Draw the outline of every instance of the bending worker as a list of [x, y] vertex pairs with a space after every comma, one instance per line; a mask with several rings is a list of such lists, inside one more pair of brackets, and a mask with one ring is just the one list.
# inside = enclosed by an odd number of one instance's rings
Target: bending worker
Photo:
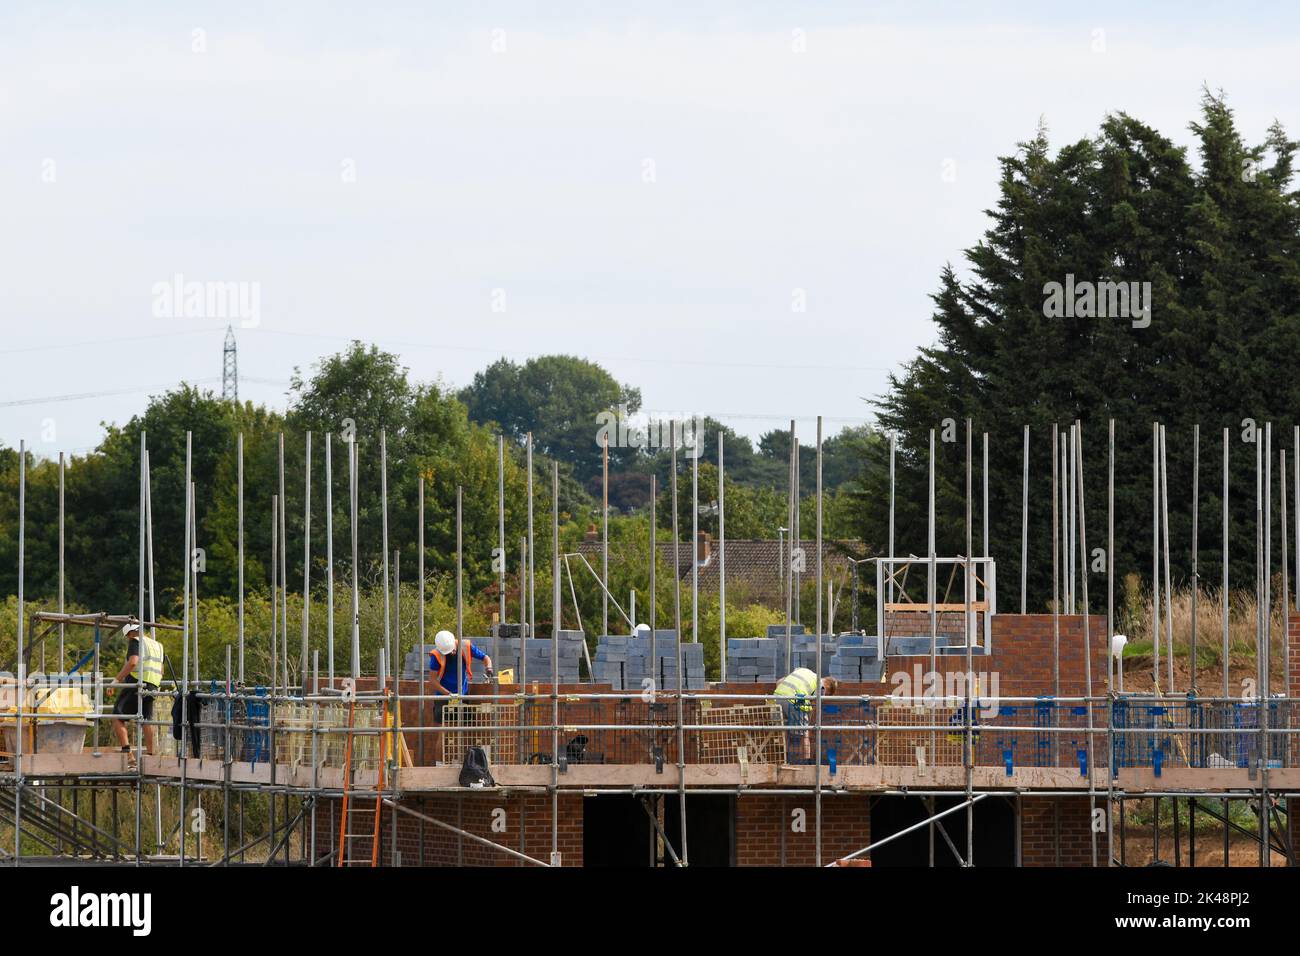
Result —
[[[146, 753], [153, 752], [154, 728], [151, 724], [154, 696], [162, 680], [164, 651], [161, 643], [143, 634], [138, 623], [124, 625], [122, 632], [128, 639], [126, 660], [115, 678], [115, 683], [132, 685], [119, 689], [113, 711], [113, 728], [122, 752], [126, 753], [129, 768], [133, 770], [137, 768], [137, 760], [129, 745], [127, 729], [123, 718], [133, 718], [139, 713], [144, 718], [143, 735]], [[140, 684], [144, 685], [144, 697], [139, 696]]]
[[[430, 654], [429, 666], [434, 678], [433, 690], [435, 694], [448, 697], [467, 694], [472, 680], [472, 659], [484, 660], [485, 674], [490, 680], [494, 675], [492, 659], [482, 649], [475, 646], [469, 639], [457, 640], [451, 632], [443, 630], [437, 633], [434, 640], [434, 647]], [[442, 711], [448, 701], [440, 700], [435, 702], [435, 720], [441, 720]]]
[[[818, 683], [818, 676], [810, 669], [801, 667], [796, 669], [778, 682], [774, 695], [782, 706], [787, 727], [787, 739], [793, 746], [789, 748], [797, 751], [800, 762], [808, 762], [811, 758], [811, 747], [810, 732], [806, 729], [800, 731], [788, 728], [797, 727], [807, 728]], [[823, 696], [834, 695], [838, 687], [837, 679], [828, 676], [820, 679], [821, 692]]]

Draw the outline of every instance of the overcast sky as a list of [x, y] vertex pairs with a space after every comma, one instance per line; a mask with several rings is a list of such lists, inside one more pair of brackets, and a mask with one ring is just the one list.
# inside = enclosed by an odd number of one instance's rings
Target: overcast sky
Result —
[[930, 297], [942, 267], [979, 238], [996, 195], [997, 160], [1046, 121], [1055, 144], [1094, 134], [1107, 111], [1125, 110], [1185, 143], [1203, 83], [1225, 91], [1248, 138], [1257, 141], [1273, 118], [1300, 134], [1300, 25], [1295, 5], [1158, 3], [1037, 4], [795, 3], [326, 3], [5, 3], [0, 9], [0, 441], [49, 455], [90, 450], [108, 421], [124, 422], [155, 393], [186, 379], [219, 390], [225, 318], [192, 318], [159, 302], [159, 282], [237, 282], [260, 298], [238, 334], [241, 397], [282, 407], [290, 374], [358, 338], [398, 352], [414, 377], [462, 385], [492, 359], [564, 352], [591, 358], [641, 390], [649, 410], [711, 414], [752, 437], [797, 417], [806, 436], [817, 413], [834, 429], [865, 420], [890, 371], [933, 340]]

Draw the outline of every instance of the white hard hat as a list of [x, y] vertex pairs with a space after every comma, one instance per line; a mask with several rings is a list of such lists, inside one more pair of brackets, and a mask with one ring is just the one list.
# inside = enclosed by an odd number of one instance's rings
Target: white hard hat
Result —
[[641, 623], [636, 626], [635, 631], [637, 635], [644, 635], [649, 634], [650, 628], [647, 624]]
[[454, 653], [457, 647], [457, 643], [454, 635], [450, 631], [442, 630], [435, 635], [434, 642], [435, 649], [442, 655], [448, 655]]

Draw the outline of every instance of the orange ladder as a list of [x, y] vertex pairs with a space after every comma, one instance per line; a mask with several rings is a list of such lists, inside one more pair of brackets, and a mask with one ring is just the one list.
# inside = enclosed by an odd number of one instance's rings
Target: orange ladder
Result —
[[[380, 839], [380, 822], [389, 731], [387, 727], [387, 700], [382, 703], [380, 724], [377, 730], [356, 730], [354, 725], [356, 700], [349, 703], [343, 783], [343, 793], [336, 866], [378, 866]], [[360, 734], [366, 736], [378, 734], [380, 739], [377, 782], [374, 792], [354, 790], [352, 763], [354, 739]], [[357, 846], [358, 841], [369, 841], [368, 854], [363, 848], [364, 842]], [[352, 823], [358, 824], [359, 830], [351, 830]]]

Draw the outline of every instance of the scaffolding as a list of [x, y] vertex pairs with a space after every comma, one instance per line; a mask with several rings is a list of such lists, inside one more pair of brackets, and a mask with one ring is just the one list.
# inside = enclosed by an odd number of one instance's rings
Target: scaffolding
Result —
[[[1226, 591], [1222, 693], [1206, 697], [1173, 685], [1165, 431], [1153, 427], [1154, 588], [1164, 588], [1164, 616], [1153, 621], [1153, 693], [1124, 693], [1121, 658], [1114, 656], [1114, 427], [1110, 427], [1105, 630], [1091, 630], [1082, 424], [1052, 430], [1053, 694], [1032, 697], [991, 694], [975, 682], [975, 655], [991, 654], [991, 619], [998, 615], [988, 528], [988, 435], [984, 435], [982, 556], [974, 549], [972, 425], [966, 421], [966, 554], [953, 557], [935, 553], [934, 435], [931, 439], [928, 555], [895, 556], [892, 437], [889, 555], [876, 561], [882, 661], [889, 656], [885, 622], [891, 612], [929, 615], [931, 672], [935, 672], [937, 614], [962, 614], [965, 638], [946, 655], [965, 665], [961, 694], [814, 693], [794, 706], [765, 687], [743, 694], [722, 683], [697, 690], [649, 685], [634, 693], [592, 683], [561, 684], [558, 662], [562, 606], [557, 470], [552, 469], [552, 563], [555, 607], [549, 684], [528, 680], [522, 651], [517, 684], [476, 684], [450, 701], [425, 682], [399, 679], [399, 553], [389, 562], [386, 446], [382, 435], [385, 622], [374, 675], [361, 673], [357, 602], [357, 442], [348, 445], [353, 581], [350, 668], [335, 672], [332, 623], [323, 676], [318, 651], [309, 658], [305, 599], [301, 647], [290, 655], [283, 452], [272, 510], [273, 621], [266, 683], [246, 683], [242, 572], [238, 646], [227, 646], [224, 676], [200, 675], [194, 497], [187, 435], [183, 614], [180, 626], [155, 621], [149, 458], [141, 435], [140, 598], [136, 614], [24, 613], [23, 577], [26, 450], [20, 447], [17, 675], [0, 682], [0, 809], [13, 834], [0, 859], [17, 866], [37, 855], [140, 863], [329, 865], [338, 862], [339, 812], [354, 797], [375, 808], [375, 859], [399, 865], [398, 819], [451, 834], [516, 863], [560, 866], [561, 795], [676, 796], [682, 813], [675, 844], [652, 813], [656, 836], [674, 865], [689, 865], [686, 806], [689, 795], [812, 798], [816, 865], [855, 860], [923, 828], [962, 864], [974, 866], [974, 807], [988, 800], [1088, 800], [1093, 865], [1126, 865], [1129, 805], [1153, 801], [1152, 852], [1159, 857], [1160, 800], [1175, 801], [1175, 862], [1181, 862], [1178, 805], [1192, 812], [1187, 849], [1195, 862], [1197, 812], [1223, 823], [1225, 866], [1230, 831], [1254, 840], [1264, 867], [1278, 854], [1294, 866], [1286, 819], [1290, 801], [1300, 799], [1300, 699], [1270, 688], [1271, 426], [1264, 427], [1257, 449], [1260, 576], [1258, 694], [1245, 700], [1228, 694]], [[426, 811], [425, 797], [472, 793], [458, 779], [464, 759], [478, 748], [490, 761], [496, 793], [538, 796], [550, 802], [549, 854], [533, 845], [518, 848]], [[182, 659], [156, 691], [135, 694], [136, 712], [107, 713], [106, 697], [134, 686], [105, 676], [100, 663], [105, 635], [128, 626], [182, 631]], [[824, 800], [907, 796], [929, 801], [926, 819], [855, 849], [823, 852]], [[823, 674], [821, 420], [817, 429], [815, 671]], [[532, 496], [520, 570], [520, 634], [535, 634]], [[1083, 633], [1082, 694], [1061, 694], [1063, 633]], [[796, 580], [808, 570], [793, 547], [782, 557], [788, 640], [797, 615]], [[92, 649], [66, 672], [65, 633], [69, 627], [93, 630]], [[791, 541], [797, 538], [798, 446], [792, 441], [790, 480]], [[463, 620], [461, 494], [457, 489], [457, 625]], [[675, 574], [676, 674], [682, 677], [681, 572]], [[937, 569], [961, 576], [960, 602], [938, 594]], [[57, 632], [59, 669], [47, 674], [34, 657]], [[938, 821], [963, 813], [966, 819], [965, 848]], [[926, 575], [925, 599], [908, 594], [906, 575], [914, 567]], [[239, 442], [240, 555], [243, 551], [243, 441]], [[504, 481], [498, 476], [498, 531], [504, 556]], [[1025, 431], [1024, 520], [1028, 523], [1029, 437]], [[1025, 611], [1027, 532], [1022, 534], [1021, 613]], [[1250, 807], [1254, 829], [1233, 819], [1233, 805]], [[608, 610], [608, 554], [597, 575]], [[676, 546], [677, 474], [674, 436], [672, 499]], [[1097, 648], [1108, 662], [1105, 675], [1091, 672]], [[325, 460], [329, 494], [332, 439], [327, 434]], [[939, 797], [957, 797], [959, 804], [936, 812]], [[1279, 455], [1285, 528], [1285, 455]], [[310, 561], [305, 562], [303, 594], [310, 596]], [[651, 561], [651, 617], [657, 621]], [[1225, 493], [1229, 439], [1224, 431]], [[421, 599], [419, 648], [425, 648]]]

